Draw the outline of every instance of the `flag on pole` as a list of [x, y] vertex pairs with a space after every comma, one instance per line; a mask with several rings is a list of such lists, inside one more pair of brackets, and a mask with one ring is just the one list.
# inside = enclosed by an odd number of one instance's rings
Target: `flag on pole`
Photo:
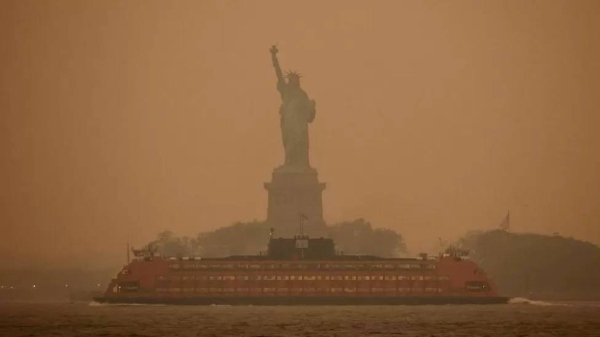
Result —
[[300, 236], [304, 237], [304, 222], [308, 219], [306, 215], [302, 213], [300, 215]]
[[509, 231], [510, 227], [510, 212], [507, 213], [507, 214], [500, 224], [500, 228], [505, 231]]

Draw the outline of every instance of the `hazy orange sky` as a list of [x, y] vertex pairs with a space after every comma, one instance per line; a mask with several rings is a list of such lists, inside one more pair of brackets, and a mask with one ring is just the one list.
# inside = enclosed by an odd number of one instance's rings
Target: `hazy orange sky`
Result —
[[433, 250], [438, 239], [452, 240], [472, 229], [494, 229], [510, 209], [512, 231], [565, 235], [600, 244], [600, 20], [600, 1], [588, 1], [206, 1], [0, 1], [0, 211], [0, 264], [50, 264], [122, 263], [127, 237], [138, 247], [166, 228], [188, 236], [238, 221], [266, 218], [266, 193], [262, 185], [283, 159], [278, 116], [279, 100], [269, 54], [270, 45], [279, 42], [281, 67], [302, 72], [304, 88], [317, 102], [317, 118], [311, 126], [311, 162], [327, 186], [323, 199], [327, 223], [363, 217], [379, 227], [390, 227], [404, 235], [411, 251]]

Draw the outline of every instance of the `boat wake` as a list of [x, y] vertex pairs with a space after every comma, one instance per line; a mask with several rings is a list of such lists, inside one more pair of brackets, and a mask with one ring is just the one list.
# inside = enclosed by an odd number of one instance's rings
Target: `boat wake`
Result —
[[132, 303], [102, 303], [94, 301], [90, 301], [88, 305], [94, 307], [99, 307], [118, 306], [165, 306], [165, 304], [152, 304]]
[[563, 304], [547, 302], [543, 301], [535, 300], [531, 300], [526, 298], [520, 297], [515, 297], [517, 298], [512, 298], [507, 302], [510, 304], [527, 304], [541, 306], [563, 306], [568, 304]]

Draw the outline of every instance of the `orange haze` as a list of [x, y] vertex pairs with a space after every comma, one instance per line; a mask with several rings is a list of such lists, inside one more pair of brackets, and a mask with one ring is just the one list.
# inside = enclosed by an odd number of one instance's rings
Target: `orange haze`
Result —
[[323, 196], [327, 223], [363, 217], [380, 227], [391, 227], [404, 235], [411, 251], [434, 250], [439, 237], [450, 241], [472, 229], [494, 229], [510, 209], [512, 231], [563, 235], [600, 243], [600, 22], [599, 1], [476, 1], [64, 1], [4, 1], [0, 5], [0, 263], [112, 264], [124, 261], [126, 237], [137, 247], [165, 229], [189, 236], [240, 220], [263, 219], [266, 215], [266, 193], [262, 185], [283, 158], [277, 114], [279, 101], [269, 54], [270, 45], [279, 42], [281, 67], [302, 72], [302, 86], [317, 103], [317, 118], [311, 126], [311, 161], [328, 187]]

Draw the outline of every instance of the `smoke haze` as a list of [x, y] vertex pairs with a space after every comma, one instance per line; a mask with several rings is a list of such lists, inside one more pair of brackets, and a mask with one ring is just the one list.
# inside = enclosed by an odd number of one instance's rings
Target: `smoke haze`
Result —
[[165, 228], [187, 236], [242, 220], [265, 219], [267, 200], [262, 184], [283, 160], [278, 113], [279, 99], [269, 53], [270, 45], [279, 42], [281, 67], [303, 73], [302, 85], [317, 102], [317, 117], [310, 127], [311, 163], [328, 186], [324, 193], [325, 220], [329, 223], [363, 217], [378, 226], [392, 228], [403, 235], [410, 251], [431, 250], [440, 238], [452, 241], [471, 229], [495, 229], [510, 209], [512, 231], [570, 236], [600, 244], [600, 127], [599, 1], [207, 1], [3, 1], [0, 7], [0, 227], [0, 264], [68, 264], [124, 262], [126, 240], [139, 247]]

